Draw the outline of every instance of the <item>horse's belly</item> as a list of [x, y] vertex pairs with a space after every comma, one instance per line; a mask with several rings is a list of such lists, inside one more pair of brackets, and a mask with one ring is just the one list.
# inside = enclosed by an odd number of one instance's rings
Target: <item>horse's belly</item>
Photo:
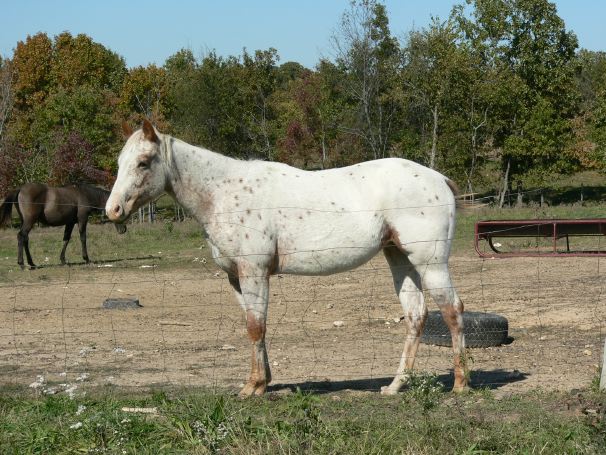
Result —
[[352, 217], [346, 221], [338, 219], [325, 220], [321, 223], [301, 223], [297, 229], [291, 233], [278, 234], [278, 243], [279, 271], [283, 273], [307, 275], [326, 275], [350, 270], [363, 264], [373, 258], [381, 250], [381, 232], [380, 223], [366, 218]]
[[280, 256], [280, 265], [278, 268], [278, 273], [301, 275], [327, 275], [347, 271], [355, 268], [367, 262], [371, 259], [380, 251], [381, 247], [372, 247], [355, 249], [339, 247], [335, 247], [330, 249], [293, 252]]
[[77, 220], [77, 215], [76, 210], [62, 211], [56, 209], [52, 209], [48, 210], [45, 209], [43, 213], [43, 223], [50, 226], [59, 226], [71, 223], [75, 223]]

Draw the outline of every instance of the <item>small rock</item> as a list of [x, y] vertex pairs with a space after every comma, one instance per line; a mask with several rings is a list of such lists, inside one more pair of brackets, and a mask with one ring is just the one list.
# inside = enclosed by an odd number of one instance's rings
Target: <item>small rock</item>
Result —
[[227, 344], [225, 344], [219, 349], [221, 350], [232, 351], [238, 349], [235, 346]]
[[338, 320], [340, 321], [335, 321], [333, 322], [333, 326], [338, 327], [342, 327], [344, 325], [344, 321], [342, 321]]
[[539, 339], [539, 341], [544, 341], [548, 338], [545, 336], [541, 336]]
[[590, 356], [592, 355], [592, 351], [588, 349], [585, 349], [583, 352], [584, 355], [586, 356]]
[[157, 407], [122, 407], [121, 410], [123, 412], [135, 413], [150, 414], [157, 414], [158, 412]]
[[326, 305], [326, 309], [332, 309], [334, 306], [334, 304], [330, 303], [329, 303]]
[[274, 361], [273, 364], [273, 366], [279, 366], [279, 362], [278, 361]]

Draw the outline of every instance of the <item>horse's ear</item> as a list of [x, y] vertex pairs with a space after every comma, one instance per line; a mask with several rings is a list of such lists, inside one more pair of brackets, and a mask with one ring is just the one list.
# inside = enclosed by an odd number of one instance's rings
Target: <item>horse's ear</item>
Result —
[[144, 119], [142, 128], [144, 135], [145, 139], [151, 142], [159, 142], [158, 138], [154, 129], [151, 123], [146, 119]]
[[132, 129], [126, 121], [123, 121], [121, 127], [122, 125], [122, 131], [125, 138], [126, 138], [130, 137], [133, 133], [133, 131]]

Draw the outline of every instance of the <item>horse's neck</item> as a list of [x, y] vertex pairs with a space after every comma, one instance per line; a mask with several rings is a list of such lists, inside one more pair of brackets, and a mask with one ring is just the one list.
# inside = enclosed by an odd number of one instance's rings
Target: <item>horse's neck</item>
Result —
[[105, 207], [106, 202], [109, 197], [110, 192], [93, 186], [90, 186], [85, 188], [89, 195], [89, 201], [93, 207]]
[[204, 218], [209, 213], [204, 213], [212, 204], [213, 195], [217, 186], [217, 182], [221, 182], [233, 173], [234, 167], [238, 166], [238, 161], [214, 152], [198, 147], [193, 146], [174, 138], [171, 147], [171, 168], [169, 172], [170, 185], [168, 189], [179, 203], [196, 216]]
[[109, 196], [110, 192], [106, 190], [92, 186], [83, 185], [79, 188], [82, 193], [86, 194], [88, 200], [88, 204], [93, 207], [98, 208], [104, 207], [106, 203]]

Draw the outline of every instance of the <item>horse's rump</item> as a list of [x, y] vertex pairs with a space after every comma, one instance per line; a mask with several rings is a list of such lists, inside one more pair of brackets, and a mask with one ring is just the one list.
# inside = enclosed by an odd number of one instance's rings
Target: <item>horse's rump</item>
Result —
[[18, 195], [20, 190], [18, 189], [11, 192], [5, 197], [3, 202], [0, 208], [0, 226], [5, 224], [10, 219], [12, 212], [13, 205], [17, 202]]

